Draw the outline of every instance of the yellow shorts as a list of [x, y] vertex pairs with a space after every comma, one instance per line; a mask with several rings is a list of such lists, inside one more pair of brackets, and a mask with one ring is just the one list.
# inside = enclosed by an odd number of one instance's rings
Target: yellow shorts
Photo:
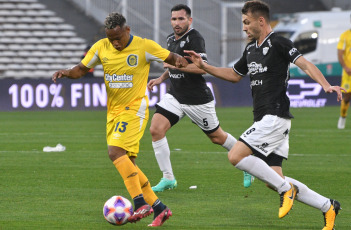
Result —
[[345, 89], [346, 91], [346, 93], [351, 93], [351, 75], [349, 75], [344, 71], [343, 70], [341, 81], [341, 87]]
[[126, 150], [129, 157], [132, 156], [137, 157], [139, 150], [140, 140], [144, 133], [149, 118], [149, 114], [148, 107], [145, 108], [144, 107], [142, 112], [139, 108], [139, 110], [132, 110], [134, 109], [125, 110], [117, 115], [115, 118], [108, 121], [106, 127], [107, 140], [107, 144], [111, 146], [117, 146]]

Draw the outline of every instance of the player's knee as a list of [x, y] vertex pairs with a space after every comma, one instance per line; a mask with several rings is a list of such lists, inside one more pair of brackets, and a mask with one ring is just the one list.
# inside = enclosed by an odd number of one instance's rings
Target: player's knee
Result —
[[113, 162], [118, 159], [118, 158], [123, 156], [126, 155], [126, 150], [123, 149], [118, 147], [113, 147], [113, 148], [109, 146], [108, 151], [108, 155], [111, 161]]
[[156, 126], [151, 125], [149, 130], [151, 135], [154, 136], [158, 134], [160, 130], [158, 130], [160, 129]]
[[230, 150], [228, 153], [228, 159], [232, 165], [233, 165], [235, 166], [238, 162], [239, 164], [240, 159], [236, 156], [237, 155], [232, 152]]
[[212, 142], [213, 143], [219, 145], [223, 145], [225, 142], [227, 138], [227, 134], [221, 129], [219, 128], [218, 130], [213, 133], [209, 134], [208, 135], [208, 136]]
[[225, 143], [220, 139], [222, 138], [217, 137], [214, 137], [210, 138], [212, 142], [213, 143], [218, 145], [222, 145]]
[[158, 140], [163, 138], [166, 134], [166, 130], [159, 126], [153, 125], [151, 125], [149, 130], [151, 135], [153, 139], [157, 139]]
[[116, 160], [118, 157], [119, 156], [115, 153], [111, 151], [108, 151], [108, 155], [110, 159], [112, 162]]

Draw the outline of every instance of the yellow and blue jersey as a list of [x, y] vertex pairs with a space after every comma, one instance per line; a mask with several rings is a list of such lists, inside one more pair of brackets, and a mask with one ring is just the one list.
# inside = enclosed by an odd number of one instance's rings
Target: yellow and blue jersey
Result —
[[344, 57], [343, 57], [345, 62], [348, 67], [351, 67], [351, 30], [348, 30], [341, 34], [339, 41], [337, 45], [337, 49], [340, 50], [344, 50]]
[[146, 98], [148, 106], [148, 100], [146, 96], [146, 89], [150, 66], [150, 61], [157, 61], [162, 62], [169, 56], [170, 52], [162, 47], [154, 41], [136, 36], [131, 36], [128, 46], [121, 51], [116, 50], [107, 38], [101, 39], [92, 46], [85, 57], [81, 62], [88, 68], [92, 68], [98, 64], [102, 64], [104, 73], [104, 78], [107, 94], [107, 99], [108, 121], [127, 108], [130, 108], [141, 105], [136, 105], [144, 98]]
[[[339, 41], [337, 45], [337, 49], [339, 50], [343, 50], [344, 51], [343, 56], [344, 61], [347, 66], [350, 67], [351, 67], [351, 30], [348, 30], [341, 34]], [[341, 82], [341, 88], [342, 86], [345, 90], [346, 88], [346, 93], [351, 93], [351, 75], [348, 75], [344, 69], [343, 68]]]

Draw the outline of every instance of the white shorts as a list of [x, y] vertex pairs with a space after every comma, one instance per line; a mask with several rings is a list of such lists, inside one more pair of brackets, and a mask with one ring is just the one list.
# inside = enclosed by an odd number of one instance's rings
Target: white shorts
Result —
[[157, 105], [179, 117], [179, 121], [186, 115], [198, 126], [206, 133], [211, 133], [215, 131], [219, 126], [219, 122], [216, 114], [214, 101], [204, 104], [198, 105], [194, 105], [180, 104], [176, 98], [171, 95], [167, 93], [163, 97]]
[[265, 115], [260, 121], [254, 122], [252, 126], [245, 131], [240, 137], [248, 147], [266, 156], [267, 156], [273, 152], [278, 155], [283, 157], [287, 159], [289, 150], [289, 134], [291, 126], [291, 120], [289, 119], [281, 118], [275, 115]]

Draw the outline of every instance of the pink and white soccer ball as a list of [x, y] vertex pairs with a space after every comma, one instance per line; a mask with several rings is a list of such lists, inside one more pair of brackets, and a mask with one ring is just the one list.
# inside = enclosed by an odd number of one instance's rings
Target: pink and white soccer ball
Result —
[[130, 216], [133, 215], [133, 207], [130, 201], [122, 196], [116, 196], [112, 197], [105, 202], [103, 209], [103, 213], [105, 218], [110, 224], [117, 225], [123, 225], [127, 223]]

